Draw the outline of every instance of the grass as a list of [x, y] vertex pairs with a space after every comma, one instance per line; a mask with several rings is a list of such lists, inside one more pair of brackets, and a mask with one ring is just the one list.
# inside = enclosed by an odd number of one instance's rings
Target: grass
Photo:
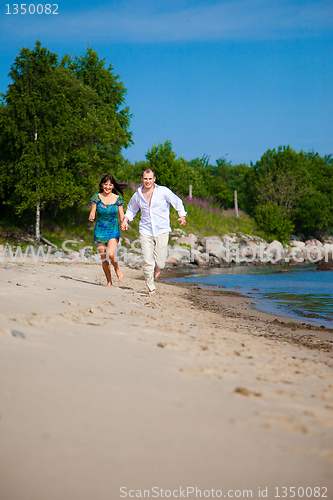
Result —
[[[239, 215], [236, 220], [235, 210], [223, 210], [215, 201], [210, 199], [206, 200], [195, 199], [191, 200], [185, 198], [184, 203], [187, 214], [185, 232], [195, 234], [200, 238], [206, 236], [221, 236], [224, 234], [245, 234], [254, 235], [268, 240], [267, 235], [257, 229], [253, 218], [243, 212], [239, 211]], [[177, 221], [178, 215], [174, 209], [171, 209], [171, 227], [174, 229], [180, 226]]]

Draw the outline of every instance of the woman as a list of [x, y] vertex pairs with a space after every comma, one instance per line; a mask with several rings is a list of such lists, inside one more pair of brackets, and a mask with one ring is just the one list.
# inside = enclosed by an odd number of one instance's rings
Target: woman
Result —
[[110, 264], [107, 257], [109, 257], [119, 281], [122, 281], [123, 275], [120, 270], [118, 264], [115, 260], [115, 252], [120, 236], [118, 221], [118, 213], [119, 213], [121, 224], [124, 218], [123, 201], [122, 197], [124, 189], [128, 186], [125, 184], [117, 183], [113, 176], [108, 174], [102, 178], [99, 187], [99, 193], [94, 194], [91, 200], [92, 205], [89, 220], [93, 222], [97, 211], [97, 220], [94, 231], [94, 243], [98, 245], [98, 249], [102, 260], [102, 267], [107, 280], [107, 287], [112, 285]]

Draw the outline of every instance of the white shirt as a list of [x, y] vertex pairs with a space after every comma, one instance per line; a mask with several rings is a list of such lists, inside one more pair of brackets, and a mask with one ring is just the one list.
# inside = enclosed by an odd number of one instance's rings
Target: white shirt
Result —
[[154, 188], [150, 205], [147, 202], [142, 193], [142, 186], [136, 191], [130, 200], [125, 215], [131, 222], [141, 208], [141, 218], [139, 226], [139, 232], [145, 234], [152, 236], [157, 236], [160, 234], [167, 232], [171, 232], [170, 221], [170, 204], [175, 208], [178, 213], [179, 217], [186, 216], [187, 213], [184, 208], [183, 201], [168, 188], [154, 184]]

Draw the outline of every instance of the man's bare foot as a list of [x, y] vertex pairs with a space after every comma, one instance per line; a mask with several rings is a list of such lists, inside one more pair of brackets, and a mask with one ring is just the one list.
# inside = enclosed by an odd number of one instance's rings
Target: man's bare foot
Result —
[[124, 276], [119, 269], [116, 271], [116, 274], [119, 281], [120, 282], [123, 280]]
[[160, 270], [158, 267], [155, 267], [154, 272], [154, 277], [156, 280], [159, 276], [161, 271]]
[[149, 296], [154, 295], [156, 290], [155, 289], [150, 291], [148, 293]]

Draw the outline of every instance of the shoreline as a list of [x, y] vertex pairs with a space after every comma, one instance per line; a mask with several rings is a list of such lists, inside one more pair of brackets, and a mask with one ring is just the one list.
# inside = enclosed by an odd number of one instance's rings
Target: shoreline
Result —
[[292, 320], [288, 317], [281, 315], [276, 315], [250, 307], [255, 303], [255, 299], [243, 294], [230, 290], [218, 290], [208, 289], [202, 286], [194, 284], [174, 282], [170, 281], [165, 283], [187, 289], [185, 297], [188, 300], [198, 308], [219, 314], [220, 316], [228, 318], [239, 318], [252, 323], [254, 322], [262, 328], [266, 325], [273, 329], [270, 333], [263, 335], [267, 338], [275, 338], [279, 340], [284, 340], [307, 347], [311, 349], [322, 349], [326, 352], [333, 351], [333, 330], [323, 326], [319, 326], [303, 322], [300, 320]]
[[[253, 296], [253, 292], [239, 292], [227, 286], [222, 286], [211, 284], [207, 284], [177, 281], [173, 279], [181, 279], [193, 275], [200, 277], [201, 273], [205, 276], [210, 275], [214, 276], [216, 273], [210, 267], [204, 270], [184, 267], [175, 269], [169, 268], [163, 270], [161, 276], [164, 282], [172, 284], [176, 286], [182, 286], [192, 288], [198, 287], [202, 292], [207, 291], [205, 295], [208, 300], [209, 296], [211, 300], [211, 310], [214, 310], [214, 305], [219, 302], [213, 298], [219, 295], [234, 296], [242, 297], [248, 301], [252, 313], [248, 312], [248, 316], [266, 317], [267, 320], [274, 318], [283, 323], [288, 323], [292, 328], [325, 332], [325, 338], [333, 341], [333, 327], [327, 326], [325, 324], [330, 324], [330, 318], [321, 317], [317, 315], [313, 315], [313, 322], [310, 315], [309, 320], [306, 314], [303, 315], [294, 313], [295, 314], [284, 315], [283, 312], [271, 310], [262, 303], [260, 298]], [[297, 269], [308, 268], [312, 269], [314, 266], [305, 265], [297, 266]], [[267, 270], [267, 265], [263, 265], [262, 268]], [[252, 268], [258, 269], [257, 265]], [[207, 299], [206, 301], [207, 306], [209, 309]]]
[[[259, 488], [268, 487], [268, 498], [274, 498], [275, 488], [302, 486], [328, 488], [327, 498], [333, 489], [333, 393], [333, 354], [311, 336], [307, 345], [293, 342], [278, 332], [283, 328], [264, 318], [253, 316], [245, 297], [217, 294], [218, 303], [210, 304], [198, 289], [156, 281], [157, 294], [148, 297], [141, 271], [121, 267], [125, 277], [120, 284], [112, 271], [113, 287], [106, 287], [101, 265], [30, 263], [17, 265], [9, 262], [1, 264], [0, 339], [0, 498], [20, 500], [59, 500], [67, 497], [73, 500], [107, 500], [120, 498], [120, 489], [149, 490], [156, 486], [169, 490], [196, 486], [202, 490], [252, 489], [255, 499]], [[287, 326], [282, 329], [293, 335], [303, 332]]]

